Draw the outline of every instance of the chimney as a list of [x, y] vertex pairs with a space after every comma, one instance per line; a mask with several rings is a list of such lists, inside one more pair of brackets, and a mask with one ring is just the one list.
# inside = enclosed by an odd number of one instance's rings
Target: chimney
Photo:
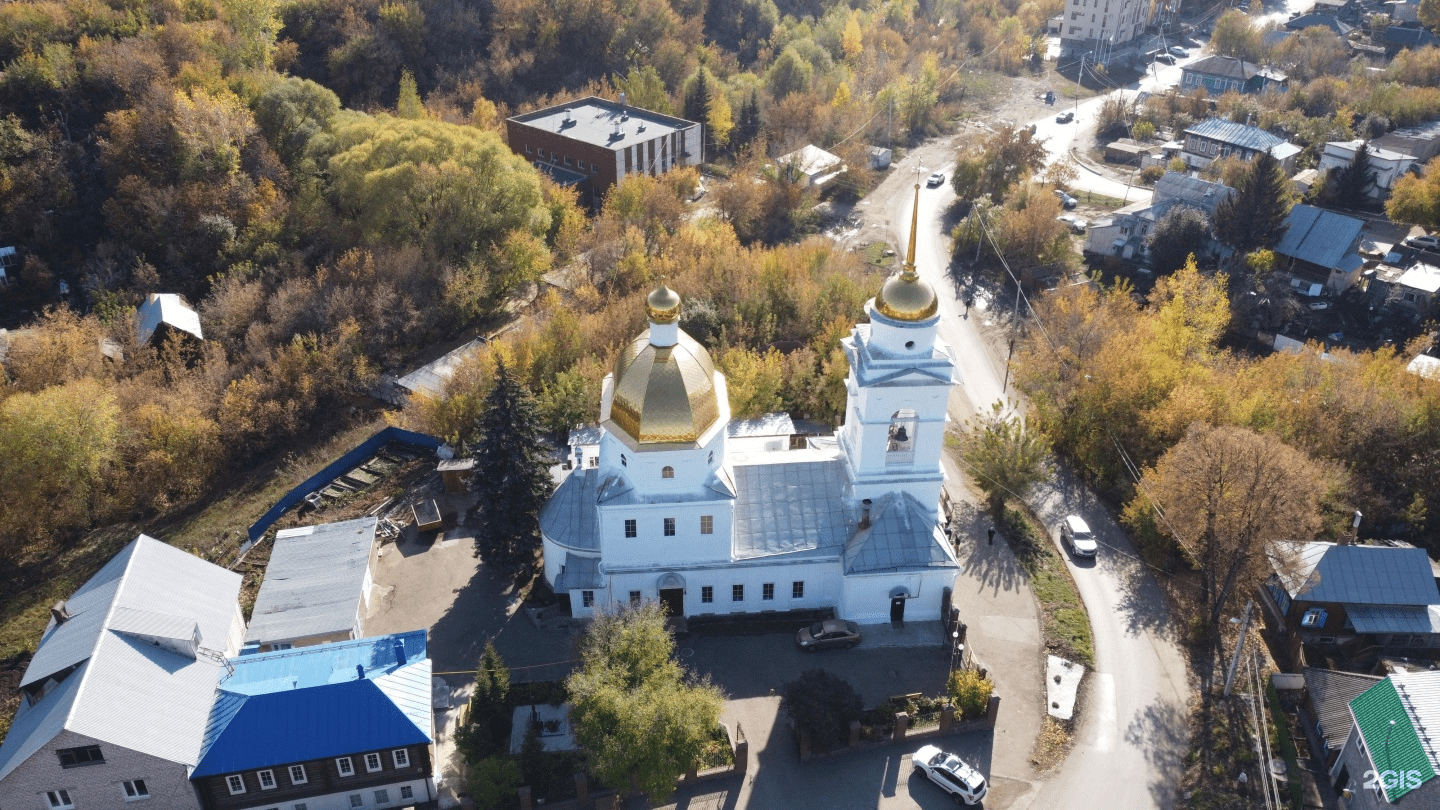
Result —
[[57, 625], [62, 624], [70, 618], [65, 600], [60, 600], [53, 605], [51, 609], [52, 617]]
[[866, 529], [870, 527], [870, 515], [872, 500], [867, 498], [862, 501], [862, 514], [859, 529]]
[[1253, 127], [1254, 125], [1253, 121], [1254, 117], [1253, 113], [1247, 113], [1246, 124], [1247, 127]]
[[407, 663], [407, 659], [403, 643], [400, 639], [396, 639], [394, 643], [394, 649], [397, 661], [399, 666], [405, 666]]
[[363, 665], [357, 663], [356, 667], [357, 673], [357, 680], [365, 680], [365, 669]]

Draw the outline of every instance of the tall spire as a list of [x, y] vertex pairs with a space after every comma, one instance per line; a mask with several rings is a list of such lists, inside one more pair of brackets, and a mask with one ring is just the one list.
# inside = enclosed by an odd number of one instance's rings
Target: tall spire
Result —
[[919, 213], [919, 203], [920, 185], [917, 181], [914, 187], [914, 199], [911, 226], [907, 253], [901, 277], [907, 281], [915, 281], [918, 277], [915, 263], [918, 219]]
[[938, 300], [932, 288], [920, 278], [916, 268], [917, 240], [920, 184], [916, 182], [908, 249], [902, 271], [884, 284], [875, 299], [875, 308], [881, 314], [892, 319], [902, 321], [922, 321], [933, 317], [938, 309]]

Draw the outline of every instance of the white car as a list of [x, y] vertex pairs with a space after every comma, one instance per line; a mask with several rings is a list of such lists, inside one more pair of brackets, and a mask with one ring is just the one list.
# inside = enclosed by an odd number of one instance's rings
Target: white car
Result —
[[937, 172], [930, 175], [927, 181], [927, 187], [934, 188], [943, 185], [945, 181], [945, 177], [943, 173]]
[[1410, 237], [1404, 240], [1404, 243], [1409, 246], [1429, 251], [1440, 250], [1440, 236], [1425, 235], [1421, 236]]
[[1080, 234], [1084, 234], [1088, 226], [1088, 222], [1084, 219], [1072, 214], [1064, 214], [1057, 216], [1057, 220], [1066, 224], [1073, 233]]
[[1188, 50], [1178, 45], [1174, 46], [1170, 46], [1167, 52], [1176, 57], [1183, 58], [1187, 58], [1189, 54]]
[[1060, 533], [1062, 543], [1072, 551], [1076, 556], [1095, 557], [1098, 550], [1098, 544], [1091, 530], [1083, 519], [1074, 515], [1069, 515], [1061, 522]]
[[931, 745], [925, 745], [911, 756], [914, 769], [922, 772], [933, 782], [953, 798], [957, 804], [976, 805], [985, 797], [988, 787], [985, 777], [958, 757]]

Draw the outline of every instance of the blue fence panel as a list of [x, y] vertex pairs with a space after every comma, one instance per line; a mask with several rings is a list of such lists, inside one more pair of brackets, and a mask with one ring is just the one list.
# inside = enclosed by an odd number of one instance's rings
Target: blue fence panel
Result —
[[307, 496], [324, 488], [337, 478], [359, 465], [382, 447], [393, 441], [426, 450], [434, 450], [443, 443], [440, 439], [424, 434], [398, 428], [391, 426], [380, 431], [290, 491], [248, 529], [248, 541], [242, 549], [242, 553], [252, 545], [287, 511], [299, 503]]

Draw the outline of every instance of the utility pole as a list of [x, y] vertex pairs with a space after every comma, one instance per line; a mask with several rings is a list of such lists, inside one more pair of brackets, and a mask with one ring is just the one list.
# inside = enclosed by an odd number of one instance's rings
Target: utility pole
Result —
[[1005, 373], [1002, 385], [1002, 393], [1006, 392], [1008, 388], [1008, 381], [1015, 342], [1015, 332], [1018, 325], [1018, 308], [1020, 303], [1021, 293], [1021, 284], [1019, 276], [1013, 277], [1017, 287], [1017, 291], [1014, 310], [1012, 316], [1012, 325], [1010, 333]]
[[1244, 648], [1248, 628], [1252, 615], [1254, 604], [1253, 599], [1248, 602], [1240, 627], [1239, 636], [1226, 677], [1224, 692], [1225, 698], [1229, 697], [1240, 659], [1241, 654]]

